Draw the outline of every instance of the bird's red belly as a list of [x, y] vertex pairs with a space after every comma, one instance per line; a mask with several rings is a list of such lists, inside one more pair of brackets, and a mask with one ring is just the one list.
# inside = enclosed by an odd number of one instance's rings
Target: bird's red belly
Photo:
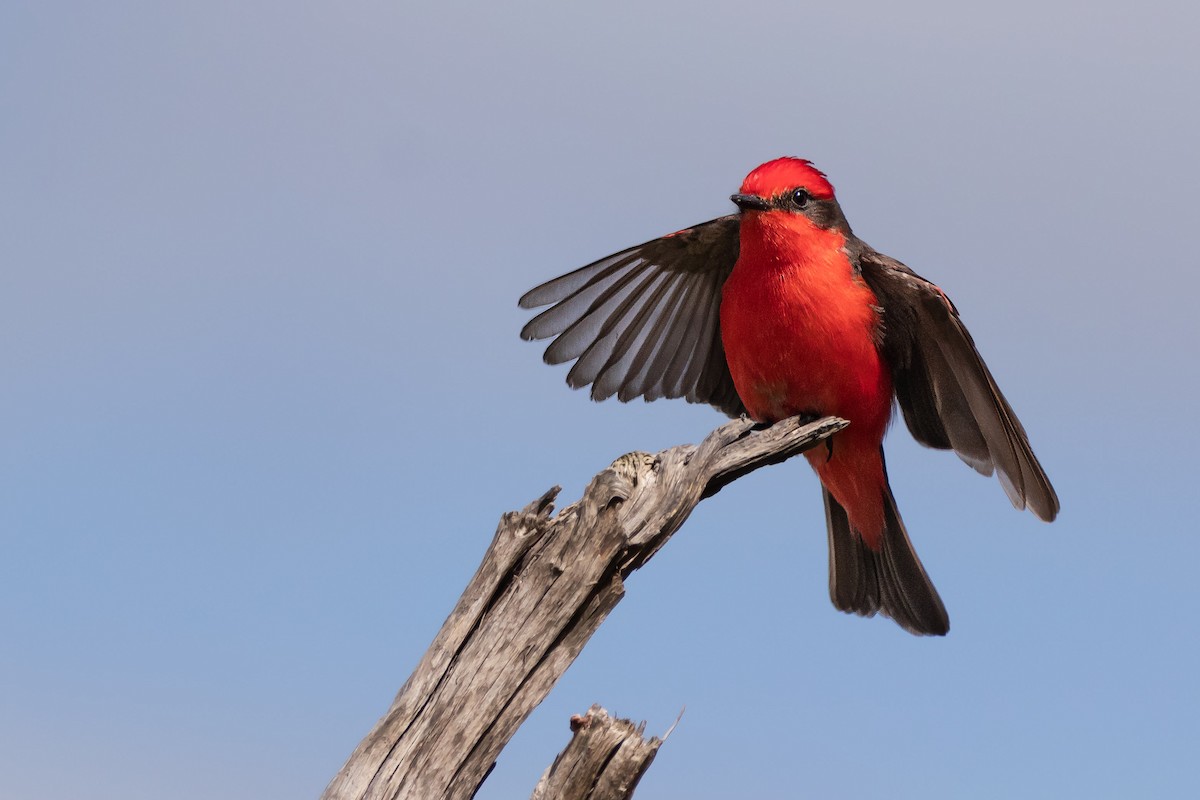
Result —
[[892, 391], [890, 377], [876, 346], [875, 333], [878, 322], [874, 294], [847, 274], [836, 282], [820, 280], [820, 276], [794, 276], [788, 279], [741, 270], [739, 264], [724, 287], [721, 309], [722, 342], [736, 389], [752, 418], [770, 422], [801, 413], [840, 416], [850, 420], [860, 433], [881, 437], [890, 414]]

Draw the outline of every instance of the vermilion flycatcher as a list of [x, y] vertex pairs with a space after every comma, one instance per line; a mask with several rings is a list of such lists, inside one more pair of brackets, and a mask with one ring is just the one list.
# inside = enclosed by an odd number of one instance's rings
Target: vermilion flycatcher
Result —
[[794, 415], [839, 416], [852, 424], [806, 455], [822, 482], [830, 551], [830, 596], [837, 609], [869, 616], [880, 612], [915, 634], [946, 634], [950, 624], [944, 606], [912, 547], [887, 481], [882, 444], [896, 398], [912, 436], [926, 446], [953, 450], [980, 474], [997, 474], [1012, 503], [1049, 522], [1059, 511], [1058, 497], [1028, 443], [1026, 433], [978, 353], [953, 304], [940, 289], [894, 259], [882, 255], [854, 235], [825, 176], [804, 159], [779, 158], [752, 170], [732, 200], [740, 211], [611, 255], [531, 290], [519, 300], [525, 309], [554, 304], [523, 327], [523, 339], [554, 338], [544, 356], [551, 365], [577, 359], [566, 379], [573, 388], [591, 384], [592, 399], [681, 397], [768, 424]]

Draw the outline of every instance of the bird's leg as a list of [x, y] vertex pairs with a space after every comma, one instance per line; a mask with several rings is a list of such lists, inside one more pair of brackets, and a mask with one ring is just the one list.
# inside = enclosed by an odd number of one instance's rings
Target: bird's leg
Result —
[[756, 420], [744, 411], [740, 416], [740, 420], [751, 422], [753, 424], [750, 430], [757, 433], [765, 430], [771, 427], [775, 423], [772, 421], [766, 421]]
[[[741, 413], [741, 419], [753, 423], [752, 431], [759, 432], [768, 429], [777, 422], [782, 420], [763, 421], [754, 419], [746, 413]], [[825, 416], [816, 412], [806, 411], [794, 415], [802, 425], [810, 424], [822, 418]]]
[[[824, 417], [824, 415], [814, 411], [801, 411], [796, 415], [803, 424], [810, 424]], [[833, 437], [825, 438], [825, 443], [827, 451], [826, 464], [833, 458]]]

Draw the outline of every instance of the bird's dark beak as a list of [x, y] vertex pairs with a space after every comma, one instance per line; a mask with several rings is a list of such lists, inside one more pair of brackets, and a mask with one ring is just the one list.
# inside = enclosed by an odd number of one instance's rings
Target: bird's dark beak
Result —
[[731, 201], [735, 204], [743, 211], [753, 210], [760, 211], [764, 211], [769, 209], [770, 205], [767, 200], [759, 196], [750, 194], [735, 194], [730, 197]]

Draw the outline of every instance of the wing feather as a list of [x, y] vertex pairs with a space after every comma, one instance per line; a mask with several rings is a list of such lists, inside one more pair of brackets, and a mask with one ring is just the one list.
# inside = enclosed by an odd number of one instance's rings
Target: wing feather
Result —
[[666, 349], [668, 345], [664, 340], [671, 328], [671, 324], [682, 306], [689, 284], [676, 273], [666, 273], [670, 284], [669, 292], [661, 304], [659, 312], [647, 327], [641, 344], [633, 360], [638, 366], [634, 370], [632, 363], [629, 377], [618, 390], [618, 399], [624, 402], [645, 394], [653, 383], [651, 379], [658, 380], [659, 374], [652, 371], [656, 354]]
[[648, 286], [660, 277], [652, 271], [642, 267], [619, 281], [604, 303], [595, 305], [589, 311], [589, 316], [583, 317], [564, 332], [547, 350], [547, 355], [565, 340], [572, 351], [581, 345], [585, 348], [570, 372], [568, 381], [573, 388], [579, 388], [593, 382], [612, 358], [620, 357], [615, 352], [622, 336], [630, 331], [629, 318], [647, 310], [645, 303]]
[[545, 361], [551, 364], [560, 364], [580, 357], [612, 329], [614, 315], [619, 318], [622, 309], [628, 308], [628, 297], [636, 295], [636, 289], [631, 292], [630, 287], [636, 280], [645, 278], [646, 267], [636, 267], [615, 275], [611, 282], [599, 285], [590, 285], [584, 290], [545, 312], [532, 322], [539, 322], [543, 316], [542, 324], [547, 333], [558, 336], [546, 350]]

